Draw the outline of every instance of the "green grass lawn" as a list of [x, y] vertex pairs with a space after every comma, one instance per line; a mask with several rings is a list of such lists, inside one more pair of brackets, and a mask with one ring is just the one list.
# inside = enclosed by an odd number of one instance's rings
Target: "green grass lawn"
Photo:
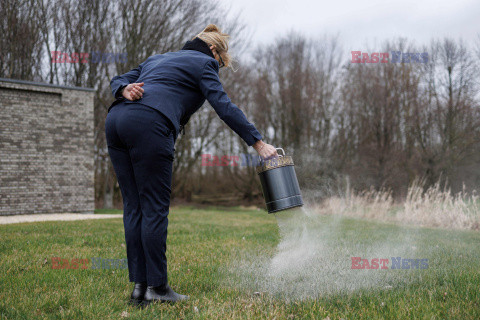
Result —
[[[280, 239], [275, 217], [262, 211], [235, 209], [175, 207], [170, 210], [167, 251], [170, 284], [177, 292], [190, 295], [190, 300], [176, 305], [156, 304], [139, 310], [126, 304], [132, 288], [126, 269], [92, 269], [90, 261], [85, 269], [52, 269], [52, 258], [87, 259], [98, 257], [109, 259], [126, 259], [122, 219], [29, 223], [0, 226], [0, 319], [34, 319], [49, 318], [86, 319], [160, 319], [325, 319], [480, 319], [480, 232], [404, 227], [361, 220], [322, 216], [310, 227], [320, 234], [329, 232], [331, 236], [325, 238], [343, 254], [339, 259], [350, 270], [350, 256], [376, 253], [365, 249], [372, 245], [377, 248], [387, 240], [389, 244], [416, 243], [415, 256], [429, 258], [429, 268], [424, 270], [383, 270], [395, 275], [389, 289], [378, 286], [360, 286], [353, 290], [329, 290], [314, 296], [298, 299], [289, 296], [289, 288], [268, 294], [268, 283], [262, 287], [259, 281], [259, 272], [248, 273], [248, 261], [261, 257], [267, 260], [273, 256]], [[321, 286], [328, 285], [328, 258], [318, 267], [323, 276]], [[377, 277], [382, 270], [359, 270], [358, 276]], [[382, 250], [385, 257], [394, 251]], [[357, 273], [351, 272], [345, 275], [352, 278]], [[332, 281], [339, 278], [332, 271]]]

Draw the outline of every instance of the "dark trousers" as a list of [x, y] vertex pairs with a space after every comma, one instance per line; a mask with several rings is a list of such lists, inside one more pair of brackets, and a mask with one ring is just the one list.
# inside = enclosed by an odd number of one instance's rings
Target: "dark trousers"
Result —
[[130, 282], [146, 282], [152, 286], [158, 286], [167, 283], [167, 275], [166, 246], [172, 175], [172, 168], [174, 157], [176, 135], [173, 126], [169, 120], [158, 111], [142, 104], [128, 104], [120, 103], [112, 108], [107, 116], [105, 126], [108, 150], [118, 181], [122, 195], [124, 207], [123, 221], [124, 225], [129, 275]]

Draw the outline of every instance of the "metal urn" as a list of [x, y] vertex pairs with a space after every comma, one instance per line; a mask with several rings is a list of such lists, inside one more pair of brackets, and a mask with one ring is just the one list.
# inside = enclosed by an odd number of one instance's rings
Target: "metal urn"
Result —
[[292, 156], [286, 156], [284, 150], [281, 148], [275, 148], [283, 153], [276, 157], [265, 160], [262, 160], [256, 168], [258, 174], [260, 178], [263, 193], [268, 213], [272, 213], [304, 205], [294, 167]]

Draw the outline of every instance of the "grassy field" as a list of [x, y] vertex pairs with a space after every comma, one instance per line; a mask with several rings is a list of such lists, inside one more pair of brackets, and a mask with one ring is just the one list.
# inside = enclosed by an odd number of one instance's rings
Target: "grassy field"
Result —
[[[314, 296], [298, 299], [288, 297], [289, 289], [271, 294], [258, 287], [255, 279], [242, 281], [242, 277], [248, 277], [246, 268], [235, 270], [242, 261], [256, 256], [268, 259], [274, 256], [280, 238], [276, 218], [262, 211], [235, 209], [176, 207], [170, 210], [167, 254], [169, 266], [169, 282], [177, 292], [190, 295], [190, 301], [174, 305], [157, 304], [141, 310], [126, 305], [132, 288], [126, 269], [93, 269], [90, 261], [85, 269], [52, 269], [52, 258], [77, 259], [90, 259], [96, 257], [108, 259], [126, 259], [122, 219], [31, 223], [0, 226], [0, 309], [1, 319], [39, 319], [43, 318], [76, 319], [299, 319], [480, 319], [480, 233], [472, 231], [453, 231], [437, 229], [403, 227], [391, 224], [376, 223], [359, 219], [322, 216], [316, 219], [319, 233], [326, 231], [322, 227], [329, 226], [341, 240], [341, 247], [346, 249], [345, 257], [356, 254], [355, 245], [363, 244], [363, 249], [372, 243], [412, 241], [417, 245], [416, 256], [429, 258], [429, 268], [422, 270], [390, 270], [397, 275], [395, 283], [387, 289], [380, 287], [359, 287], [354, 290], [333, 290]], [[363, 270], [357, 275], [378, 275], [382, 270]], [[343, 259], [345, 267], [350, 270], [351, 260]], [[329, 242], [337, 243], [336, 237], [328, 237]]]

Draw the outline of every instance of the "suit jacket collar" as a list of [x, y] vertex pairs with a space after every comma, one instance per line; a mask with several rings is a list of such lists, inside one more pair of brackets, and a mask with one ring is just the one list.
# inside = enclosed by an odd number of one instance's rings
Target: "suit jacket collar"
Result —
[[210, 56], [213, 58], [215, 58], [207, 43], [200, 39], [200, 38], [197, 37], [190, 41], [187, 41], [181, 50], [195, 50], [201, 52]]

